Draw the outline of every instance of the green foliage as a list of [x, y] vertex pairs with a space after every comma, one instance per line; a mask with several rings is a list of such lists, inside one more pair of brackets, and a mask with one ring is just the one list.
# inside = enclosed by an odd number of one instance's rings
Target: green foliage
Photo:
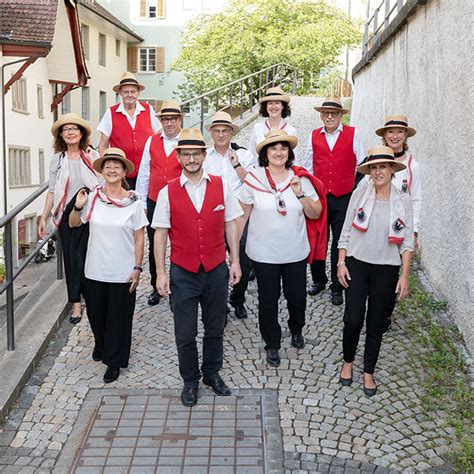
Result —
[[343, 47], [357, 45], [361, 38], [360, 25], [356, 25], [345, 13], [319, 0], [231, 0], [225, 11], [212, 15], [200, 15], [188, 24], [182, 39], [182, 51], [172, 67], [176, 70], [183, 71], [187, 81], [180, 88], [180, 96], [190, 97], [277, 63], [285, 63], [299, 68], [309, 87], [310, 74], [318, 75], [323, 68], [329, 68], [337, 64], [337, 59]]

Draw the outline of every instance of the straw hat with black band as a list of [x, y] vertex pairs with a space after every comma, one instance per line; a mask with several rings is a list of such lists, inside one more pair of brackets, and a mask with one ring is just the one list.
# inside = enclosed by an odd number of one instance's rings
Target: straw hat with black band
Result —
[[162, 105], [160, 111], [156, 114], [158, 118], [159, 118], [166, 115], [167, 116], [181, 116], [182, 112], [179, 104], [174, 100], [165, 100]]
[[297, 146], [298, 142], [298, 138], [295, 136], [289, 135], [285, 130], [276, 129], [268, 132], [266, 135], [264, 140], [256, 145], [256, 150], [258, 154], [266, 146], [273, 143], [283, 142], [288, 143], [291, 149], [293, 149]]
[[111, 160], [119, 161], [125, 165], [127, 173], [128, 174], [132, 173], [135, 169], [134, 165], [131, 161], [127, 159], [125, 153], [121, 149], [112, 147], [106, 149], [102, 157], [94, 161], [93, 164], [94, 169], [101, 174], [105, 161], [113, 159]]
[[338, 111], [342, 113], [343, 115], [348, 113], [350, 111], [348, 110], [343, 107], [341, 99], [337, 97], [329, 97], [324, 99], [323, 103], [319, 106], [313, 108], [319, 112], [332, 111]]
[[205, 143], [204, 139], [199, 129], [193, 128], [189, 129], [183, 129], [180, 133], [178, 143], [176, 147], [178, 151], [182, 149], [206, 149], [207, 147]]
[[211, 131], [212, 127], [217, 126], [227, 126], [232, 128], [234, 133], [240, 132], [240, 127], [236, 125], [232, 122], [232, 118], [230, 114], [222, 111], [218, 111], [212, 118], [211, 123], [205, 126], [206, 131]]
[[139, 91], [143, 91], [145, 88], [145, 86], [139, 83], [135, 76], [130, 72], [126, 71], [126, 72], [122, 74], [121, 78], [119, 83], [114, 86], [113, 87], [113, 91], [117, 93], [119, 93], [121, 87], [124, 86], [129, 85], [133, 85], [137, 87]]
[[268, 89], [266, 95], [262, 97], [259, 99], [259, 103], [261, 103], [269, 101], [279, 101], [288, 103], [290, 102], [290, 98], [288, 94], [283, 91], [280, 87], [276, 86]]
[[384, 126], [376, 130], [375, 133], [379, 136], [383, 137], [384, 133], [388, 130], [392, 128], [400, 128], [405, 129], [407, 133], [407, 137], [411, 137], [416, 134], [416, 130], [413, 128], [408, 126], [408, 117], [405, 115], [390, 115], [386, 117]]
[[388, 163], [393, 165], [394, 172], [402, 171], [406, 168], [405, 164], [396, 160], [392, 148], [385, 146], [377, 146], [369, 149], [367, 159], [363, 163], [358, 166], [357, 171], [365, 175], [370, 175], [370, 165], [374, 164], [383, 163]]
[[52, 135], [56, 138], [61, 131], [62, 127], [67, 124], [74, 124], [79, 126], [85, 131], [86, 139], [91, 135], [91, 130], [90, 126], [87, 121], [83, 119], [78, 115], [74, 113], [68, 113], [63, 115], [52, 125], [51, 130]]

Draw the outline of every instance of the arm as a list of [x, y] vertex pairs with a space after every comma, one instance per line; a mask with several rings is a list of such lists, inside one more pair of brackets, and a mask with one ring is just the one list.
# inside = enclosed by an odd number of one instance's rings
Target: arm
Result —
[[409, 276], [413, 252], [407, 249], [402, 255], [402, 272], [399, 278], [396, 286], [395, 293], [398, 293], [398, 301], [402, 300], [408, 295], [409, 289]]
[[239, 161], [239, 158], [237, 153], [235, 150], [231, 150], [228, 157], [230, 162], [232, 166], [236, 172], [240, 180], [243, 182], [247, 174], [247, 172]]
[[244, 202], [240, 201], [239, 202], [241, 206], [241, 207], [244, 212], [244, 214], [237, 219], [237, 223], [239, 235], [239, 242], [244, 230], [244, 228], [249, 218], [250, 213], [253, 207], [253, 205], [245, 204]]
[[100, 135], [99, 145], [98, 143], [98, 148], [100, 156], [104, 156], [103, 155], [105, 151], [109, 146], [109, 137], [102, 133]]
[[357, 165], [361, 164], [365, 157], [366, 156], [364, 150], [362, 143], [360, 131], [356, 128], [354, 133], [353, 150], [356, 156], [356, 161]]
[[150, 166], [151, 157], [150, 154], [150, 149], [151, 137], [147, 139], [144, 149], [140, 166], [137, 177], [136, 186], [136, 190], [140, 197], [143, 203], [143, 206], [146, 210], [147, 206], [147, 198], [149, 190]]
[[156, 265], [157, 280], [156, 287], [159, 294], [164, 297], [168, 297], [170, 293], [170, 287], [165, 268], [165, 260], [169, 228], [155, 228], [154, 241], [154, 254]]
[[315, 201], [308, 196], [306, 196], [303, 192], [301, 180], [298, 176], [294, 176], [291, 182], [291, 188], [295, 195], [301, 203], [303, 207], [303, 211], [306, 216], [311, 219], [318, 219], [322, 211], [322, 206], [319, 200]]
[[81, 189], [77, 194], [75, 203], [73, 209], [69, 215], [69, 220], [68, 222], [70, 227], [79, 227], [82, 225], [81, 214], [82, 210], [87, 203], [88, 199], [88, 195], [85, 189]]
[[241, 275], [241, 270], [239, 260], [239, 233], [238, 229], [237, 220], [235, 219], [225, 223], [225, 232], [227, 244], [229, 249], [230, 269], [230, 280], [231, 284], [235, 285], [240, 281]]
[[337, 267], [337, 276], [338, 280], [343, 287], [348, 288], [351, 278], [345, 262], [347, 252], [345, 248], [339, 248], [339, 251]]
[[[142, 228], [134, 231], [135, 255], [135, 267], [142, 267], [144, 252], [144, 235], [145, 229], [143, 226]], [[128, 292], [133, 293], [139, 285], [141, 269], [134, 269], [129, 277], [129, 281], [132, 281]]]
[[[412, 202], [413, 208], [414, 232], [418, 235], [421, 217], [422, 201], [421, 172], [419, 164], [417, 162], [416, 166], [412, 166], [412, 183], [410, 191], [410, 195]], [[416, 248], [416, 241], [415, 246]]]
[[46, 225], [46, 220], [50, 214], [53, 207], [54, 195], [52, 192], [48, 191], [47, 193], [44, 207], [43, 212], [38, 222], [38, 233], [41, 238], [45, 238], [47, 234]]

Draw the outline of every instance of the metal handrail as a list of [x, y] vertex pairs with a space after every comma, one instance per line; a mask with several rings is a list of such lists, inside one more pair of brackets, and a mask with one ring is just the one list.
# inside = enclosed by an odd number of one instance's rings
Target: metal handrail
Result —
[[219, 110], [228, 109], [229, 113], [235, 117], [240, 116], [241, 120], [247, 111], [252, 112], [253, 108], [269, 87], [291, 83], [291, 93], [294, 93], [297, 87], [298, 79], [298, 68], [283, 63], [279, 63], [268, 67], [256, 72], [230, 82], [220, 87], [214, 89], [182, 102], [183, 110], [188, 110], [189, 116], [184, 118], [190, 121], [196, 120], [190, 124], [186, 123], [184, 127], [189, 128], [198, 126], [203, 134], [204, 132], [204, 123]]

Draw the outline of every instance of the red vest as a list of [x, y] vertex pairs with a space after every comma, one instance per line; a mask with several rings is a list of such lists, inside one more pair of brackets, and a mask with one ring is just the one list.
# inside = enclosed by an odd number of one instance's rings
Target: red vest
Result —
[[[225, 240], [224, 235], [225, 231], [224, 216], [224, 191], [221, 177], [210, 175], [211, 180], [207, 181], [205, 195], [201, 212], [197, 212], [189, 196], [185, 186], [181, 186], [179, 178], [173, 180], [168, 183], [168, 188], [170, 207], [170, 219], [171, 227], [169, 233], [171, 245], [171, 262], [190, 272], [198, 273], [201, 263], [207, 273], [226, 260]], [[218, 206], [222, 206], [220, 210], [214, 210]]]
[[325, 134], [321, 133], [322, 127], [312, 131], [313, 162], [313, 174], [323, 182], [327, 194], [331, 194], [337, 197], [350, 193], [353, 187], [355, 178], [356, 160], [356, 156], [353, 150], [353, 145], [355, 129], [354, 127], [343, 125], [343, 129], [339, 134], [332, 152], [328, 145]]
[[152, 137], [150, 145], [150, 166], [149, 189], [148, 197], [155, 202], [161, 189], [170, 181], [180, 176], [182, 168], [174, 149], [168, 157], [166, 154], [162, 135], [159, 133]]
[[146, 109], [139, 113], [136, 118], [135, 129], [132, 128], [126, 116], [117, 110], [121, 103], [111, 106], [112, 126], [112, 130], [108, 145], [122, 149], [125, 153], [126, 157], [134, 164], [135, 168], [134, 172], [127, 175], [128, 178], [133, 178], [137, 175], [141, 161], [144, 147], [149, 136], [153, 135], [153, 130], [150, 115], [150, 107], [148, 103], [139, 103]]

